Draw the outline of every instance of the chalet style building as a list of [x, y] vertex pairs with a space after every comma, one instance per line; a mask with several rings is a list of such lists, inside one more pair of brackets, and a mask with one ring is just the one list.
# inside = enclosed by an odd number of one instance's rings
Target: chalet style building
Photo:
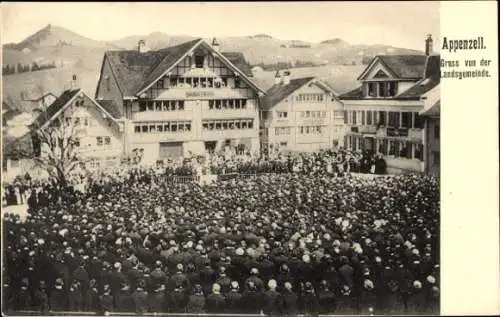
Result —
[[[80, 89], [71, 89], [63, 92], [53, 103], [49, 105], [45, 111], [40, 113], [33, 123], [29, 126], [33, 130], [42, 130], [52, 125], [60, 125], [62, 123], [69, 127], [67, 137], [74, 138], [75, 147], [83, 161], [88, 163], [90, 168], [94, 168], [114, 166], [120, 163], [122, 152], [122, 140], [123, 130], [121, 124], [117, 118], [118, 116], [116, 109], [104, 106], [96, 102], [83, 91]], [[33, 150], [40, 155], [44, 155], [44, 145], [37, 142], [35, 137], [33, 144]]]
[[343, 145], [343, 128], [344, 124], [343, 113], [343, 106], [330, 86], [323, 81], [313, 77], [309, 77], [290, 79], [290, 71], [285, 71], [282, 76], [278, 71], [275, 76], [276, 82], [266, 93], [261, 102], [261, 144], [263, 153], [271, 153], [276, 151], [285, 152], [311, 152]]
[[204, 39], [199, 39], [155, 51], [145, 51], [143, 41], [139, 42], [137, 50], [117, 51], [109, 51], [105, 53], [103, 60], [95, 98], [99, 104], [115, 109], [117, 117], [123, 125], [123, 154], [129, 154], [136, 150], [143, 150], [142, 162], [152, 163], [169, 158], [196, 155], [203, 155], [208, 152], [221, 151], [259, 151], [259, 98], [264, 93], [251, 79], [252, 75], [251, 68], [241, 53], [220, 52], [220, 47], [215, 38], [210, 46]]
[[376, 56], [358, 78], [361, 85], [357, 88], [340, 96], [345, 108], [344, 121], [346, 125], [346, 132], [344, 143], [346, 148], [354, 150], [368, 150], [384, 155], [387, 163], [389, 173], [417, 171], [424, 172], [424, 121], [420, 114], [425, 107], [425, 99], [439, 91], [440, 73], [440, 56], [432, 54], [432, 38], [429, 34], [425, 42], [425, 55]]

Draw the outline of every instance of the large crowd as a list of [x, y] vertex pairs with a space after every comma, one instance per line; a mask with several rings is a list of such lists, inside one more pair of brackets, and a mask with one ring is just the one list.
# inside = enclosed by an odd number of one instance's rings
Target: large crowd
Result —
[[[18, 216], [6, 214], [3, 220], [3, 310], [78, 311], [112, 312], [237, 313], [284, 315], [333, 313], [342, 314], [435, 314], [439, 312], [439, 181], [431, 176], [415, 175], [360, 177], [334, 167], [334, 155], [292, 158], [275, 158], [272, 173], [253, 178], [242, 176], [202, 186], [195, 182], [181, 184], [165, 182], [165, 172], [159, 173], [152, 169], [135, 169], [113, 175], [89, 177], [84, 191], [71, 187], [61, 189], [51, 183], [35, 184], [42, 189], [41, 200], [35, 191], [29, 198], [29, 214], [24, 222]], [[232, 168], [246, 166], [252, 171], [272, 164], [268, 161], [258, 163], [214, 164], [213, 160], [208, 166]], [[370, 164], [361, 161], [353, 167], [368, 170]], [[291, 173], [278, 173], [276, 166], [286, 166]]]

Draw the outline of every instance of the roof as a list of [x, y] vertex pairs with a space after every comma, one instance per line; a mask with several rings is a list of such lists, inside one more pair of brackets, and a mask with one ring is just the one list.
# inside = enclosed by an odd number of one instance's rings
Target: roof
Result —
[[282, 84], [276, 84], [271, 87], [266, 93], [266, 94], [262, 99], [262, 107], [268, 109], [277, 104], [300, 88], [315, 78], [316, 77], [305, 77], [301, 78], [291, 79], [289, 84], [286, 85]]
[[435, 117], [439, 117], [440, 115], [440, 100], [439, 100], [435, 103], [430, 108], [422, 110], [420, 113], [421, 116]]
[[76, 89], [74, 90], [67, 90], [62, 93], [52, 104], [48, 106], [46, 110], [37, 117], [32, 124], [32, 126], [42, 127], [45, 123], [51, 119], [75, 96], [80, 92], [80, 89]]
[[[170, 47], [161, 49], [156, 51], [140, 52], [136, 50], [114, 51], [107, 51], [104, 57], [103, 64], [107, 60], [111, 67], [113, 75], [123, 96], [126, 97], [131, 97], [144, 90], [160, 77], [166, 71], [177, 63], [186, 54], [197, 45], [204, 40], [200, 38]], [[250, 65], [246, 60], [243, 54], [239, 52], [225, 52], [219, 53], [227, 59], [247, 77], [253, 76]]]
[[345, 99], [347, 100], [352, 99], [356, 100], [357, 99], [361, 99], [364, 97], [363, 92], [362, 86], [360, 86], [356, 88], [341, 95], [340, 98], [341, 99]]
[[440, 79], [438, 78], [424, 78], [408, 89], [397, 96], [397, 98], [408, 98], [419, 97], [424, 94], [426, 93], [435, 87], [440, 83]]
[[26, 95], [23, 95], [24, 98], [22, 99], [25, 101], [35, 101], [33, 102], [39, 101], [47, 97], [47, 96], [51, 96], [56, 97], [53, 93], [49, 92], [35, 98], [33, 94], [29, 96], [31, 97], [30, 98], [26, 98]]
[[100, 100], [96, 101], [100, 106], [113, 117], [116, 119], [120, 119], [122, 116], [121, 112], [118, 106], [114, 100]]
[[427, 56], [425, 55], [377, 55], [372, 61], [369, 65], [362, 73], [358, 78], [359, 81], [375, 63], [377, 61], [379, 61], [387, 67], [397, 78], [402, 79], [408, 79], [423, 78]]
[[403, 78], [420, 78], [424, 77], [425, 63], [428, 56], [422, 55], [393, 55], [389, 56], [385, 55], [379, 57], [383, 63], [391, 69], [398, 77]]
[[252, 67], [245, 58], [242, 52], [221, 52], [221, 54], [225, 57], [236, 67], [247, 76], [249, 77], [253, 77]]
[[426, 60], [425, 68], [424, 73], [424, 78], [440, 78], [441, 74], [440, 70], [441, 64], [440, 55], [438, 54], [436, 55], [430, 55]]

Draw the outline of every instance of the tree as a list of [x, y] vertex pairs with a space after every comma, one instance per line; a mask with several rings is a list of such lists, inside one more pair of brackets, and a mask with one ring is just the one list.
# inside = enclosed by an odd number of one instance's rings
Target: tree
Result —
[[[33, 147], [35, 154], [33, 158], [36, 163], [47, 171], [51, 177], [55, 179], [60, 187], [65, 187], [67, 184], [68, 177], [82, 161], [80, 157], [77, 145], [79, 141], [76, 135], [76, 126], [74, 120], [70, 117], [66, 118], [62, 116], [54, 119], [48, 126], [44, 127], [32, 126]], [[46, 115], [45, 111], [39, 115]]]
[[[68, 178], [73, 171], [85, 160], [81, 157], [79, 149], [79, 139], [77, 135], [77, 125], [71, 114], [64, 113], [55, 118], [47, 124], [39, 122], [48, 122], [49, 119], [45, 97], [42, 101], [42, 111], [38, 116], [46, 116], [41, 120], [36, 119], [30, 127], [31, 142], [30, 146], [17, 146], [11, 151], [11, 155], [21, 158], [28, 158], [33, 160], [37, 166], [45, 170], [56, 182], [61, 188], [65, 187], [68, 183]], [[41, 96], [45, 96], [45, 88], [39, 84], [36, 89], [40, 92]]]

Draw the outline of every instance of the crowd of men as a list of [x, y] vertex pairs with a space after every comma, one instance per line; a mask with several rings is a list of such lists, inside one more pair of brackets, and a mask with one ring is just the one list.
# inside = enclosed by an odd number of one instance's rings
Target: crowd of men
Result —
[[113, 176], [90, 179], [85, 190], [62, 189], [45, 185], [41, 201], [35, 194], [29, 205], [29, 213], [25, 222], [13, 215], [4, 215], [2, 310], [79, 311], [113, 312], [262, 313], [268, 315], [284, 315], [332, 313], [343, 314], [426, 314], [439, 312], [439, 180], [429, 176], [415, 175], [362, 177], [346, 173], [343, 177], [330, 177], [328, 160], [313, 154], [296, 160], [292, 166], [302, 166], [301, 172], [266, 174], [254, 178], [240, 177], [203, 186], [195, 182], [180, 184], [164, 182], [164, 175], [150, 170], [127, 171]]

